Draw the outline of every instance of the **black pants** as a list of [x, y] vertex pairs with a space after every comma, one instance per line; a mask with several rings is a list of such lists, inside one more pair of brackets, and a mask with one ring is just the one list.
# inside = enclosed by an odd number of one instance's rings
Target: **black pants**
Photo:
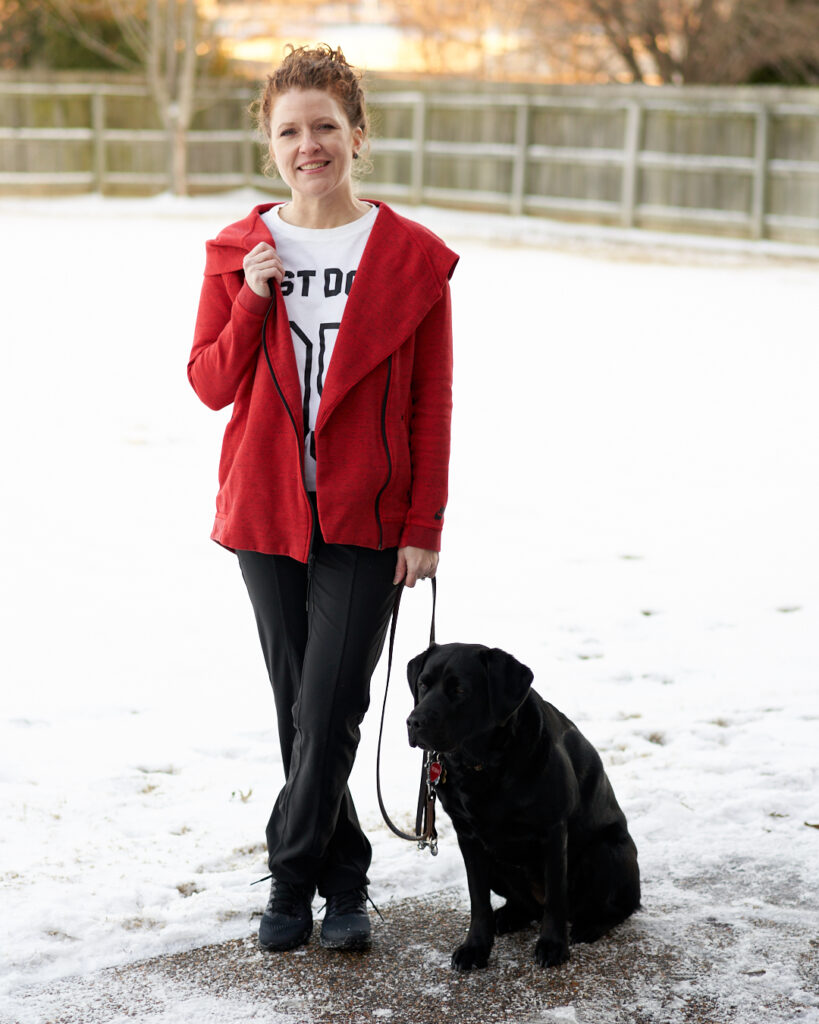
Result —
[[397, 549], [376, 550], [354, 546], [325, 544], [315, 515], [314, 564], [308, 589], [307, 565], [285, 556], [238, 550], [239, 563], [252, 602], [276, 706], [285, 784], [278, 796], [267, 827], [269, 868], [276, 879], [319, 891], [325, 897], [366, 883], [372, 847], [360, 826], [347, 784], [360, 736], [359, 726], [369, 705], [370, 680], [381, 653], [395, 597], [394, 574]]

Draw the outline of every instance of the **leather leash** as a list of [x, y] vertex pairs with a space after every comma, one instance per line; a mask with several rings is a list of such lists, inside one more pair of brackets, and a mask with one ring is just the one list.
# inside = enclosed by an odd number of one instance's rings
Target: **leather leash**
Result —
[[[398, 614], [404, 584], [400, 583], [396, 594], [390, 631], [387, 678], [382, 708], [377, 751], [376, 774], [377, 796], [383, 819], [392, 832], [401, 838], [418, 844], [419, 849], [429, 848], [432, 855], [437, 855], [437, 832], [435, 828], [435, 811], [436, 789], [442, 777], [442, 769], [435, 752], [424, 750], [415, 828], [417, 833], [412, 835], [402, 831], [391, 820], [386, 810], [381, 792], [380, 773], [381, 749], [389, 684], [391, 673]], [[437, 596], [437, 580], [432, 576], [432, 609], [429, 646], [435, 644], [435, 619]]]

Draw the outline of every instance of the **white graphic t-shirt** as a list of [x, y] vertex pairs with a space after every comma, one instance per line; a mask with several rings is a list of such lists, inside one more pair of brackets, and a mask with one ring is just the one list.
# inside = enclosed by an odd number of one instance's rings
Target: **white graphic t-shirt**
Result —
[[290, 325], [302, 391], [302, 412], [305, 437], [305, 477], [308, 491], [316, 489], [316, 470], [314, 430], [324, 383], [347, 299], [363, 252], [378, 211], [374, 205], [365, 215], [350, 223], [332, 229], [311, 229], [290, 225], [279, 217], [279, 205], [261, 215], [272, 235], [278, 253], [286, 270], [281, 286]]

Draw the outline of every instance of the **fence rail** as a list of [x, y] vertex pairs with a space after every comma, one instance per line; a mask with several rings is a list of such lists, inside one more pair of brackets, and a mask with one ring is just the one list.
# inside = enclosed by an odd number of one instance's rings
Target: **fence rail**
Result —
[[[364, 190], [373, 197], [621, 224], [819, 243], [819, 90], [579, 87], [476, 92], [381, 89], [369, 95], [379, 129], [372, 144], [374, 171]], [[0, 81], [0, 190], [6, 193], [159, 191], [170, 187], [170, 144], [142, 84]], [[199, 94], [201, 109], [187, 139], [190, 191], [211, 191], [248, 185], [279, 193], [283, 186], [261, 174], [262, 146], [246, 122], [250, 90], [205, 88]]]

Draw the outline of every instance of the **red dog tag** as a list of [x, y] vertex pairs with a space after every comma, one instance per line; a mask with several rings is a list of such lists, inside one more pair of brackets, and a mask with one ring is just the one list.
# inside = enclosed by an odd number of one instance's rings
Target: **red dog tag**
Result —
[[429, 766], [429, 781], [431, 785], [436, 785], [440, 780], [442, 773], [442, 767], [441, 763], [437, 761], [432, 761]]

